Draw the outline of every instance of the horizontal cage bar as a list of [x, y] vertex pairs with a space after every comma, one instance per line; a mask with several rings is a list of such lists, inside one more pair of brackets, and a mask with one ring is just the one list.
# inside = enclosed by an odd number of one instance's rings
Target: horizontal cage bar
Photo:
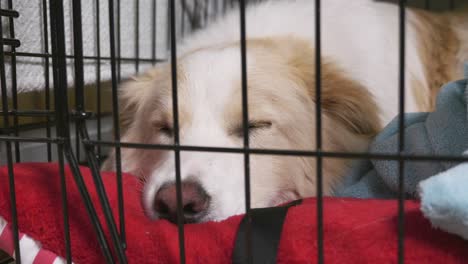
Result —
[[9, 17], [18, 18], [19, 16], [19, 12], [15, 10], [4, 9], [0, 9], [0, 16]]

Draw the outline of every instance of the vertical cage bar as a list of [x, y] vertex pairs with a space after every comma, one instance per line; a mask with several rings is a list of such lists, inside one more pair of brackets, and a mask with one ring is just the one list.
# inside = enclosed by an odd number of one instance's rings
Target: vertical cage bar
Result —
[[[96, 36], [95, 34], [96, 42], [96, 85], [97, 91], [96, 89], [97, 107], [97, 116], [96, 120], [97, 122], [97, 140], [101, 142], [102, 136], [102, 127], [101, 120], [102, 116], [101, 99], [101, 93], [102, 95], [101, 88], [101, 50], [100, 27], [100, 6], [99, 1], [95, 1], [96, 15]], [[97, 157], [100, 162], [102, 153], [101, 145], [97, 145]]]
[[65, 33], [63, 7], [63, 2], [60, 0], [50, 0], [50, 16], [51, 36], [52, 58], [54, 88], [55, 110], [57, 136], [65, 139], [64, 148], [64, 154], [68, 162], [79, 191], [98, 238], [99, 244], [103, 252], [107, 262], [112, 262], [112, 256], [103, 230], [81, 174], [76, 160], [71, 149], [68, 109], [67, 82], [65, 47]]
[[322, 182], [323, 174], [322, 169], [323, 157], [319, 154], [322, 150], [322, 122], [321, 77], [321, 0], [316, 0], [315, 5], [315, 44], [316, 48], [315, 61], [315, 79], [316, 85], [315, 89], [316, 105], [316, 146], [318, 153], [316, 159], [317, 187], [316, 185], [317, 199], [317, 235], [318, 263], [324, 263], [324, 256], [323, 213], [323, 193]]
[[117, 28], [116, 32], [117, 36], [117, 81], [120, 82], [121, 80], [121, 1], [119, 0], [117, 0], [117, 8], [116, 12], [117, 18]]
[[[405, 122], [404, 118], [405, 108], [405, 55], [406, 33], [406, 27], [405, 0], [399, 0], [399, 76], [399, 129], [398, 150], [401, 155], [403, 153], [405, 144], [404, 129]], [[398, 206], [398, 263], [404, 263], [404, 237], [405, 233], [404, 224], [404, 201], [405, 197], [404, 174], [404, 159], [399, 159], [399, 183]]]
[[140, 13], [140, 9], [139, 11], [140, 6], [140, 2], [139, 0], [135, 0], [135, 72], [138, 73], [139, 71], [139, 62], [140, 54], [139, 50], [140, 46], [139, 39], [139, 27], [140, 17], [139, 19]]
[[[49, 68], [50, 70], [49, 56], [44, 56], [45, 91], [45, 105], [46, 111], [51, 111], [50, 88], [50, 73]], [[49, 54], [48, 24], [47, 5], [47, 0], [42, 0], [43, 31], [44, 43], [44, 51], [45, 55], [50, 55]], [[51, 122], [50, 117], [48, 114], [46, 117], [46, 134], [47, 138], [51, 138]], [[52, 161], [52, 152], [51, 143], [47, 142], [47, 161], [50, 162]]]
[[84, 112], [84, 95], [83, 56], [82, 38], [81, 13], [81, 0], [72, 0], [72, 13], [73, 39], [74, 61], [74, 72], [75, 76], [74, 80], [75, 88], [75, 110], [77, 115], [75, 119], [75, 137], [76, 155], [79, 163], [81, 161], [80, 148], [80, 140], [79, 131], [82, 119], [80, 115]]
[[76, 156], [78, 160], [78, 162], [81, 162], [80, 144], [79, 133], [79, 129], [77, 125], [75, 125], [75, 142]]
[[[13, 236], [15, 251], [15, 257], [16, 263], [21, 263], [21, 254], [19, 244], [18, 227], [18, 223], [16, 197], [15, 181], [14, 177], [13, 164], [12, 145], [10, 141], [5, 142], [6, 147], [7, 161], [10, 196], [11, 213], [12, 219]], [[8, 109], [8, 95], [6, 82], [5, 65], [4, 51], [3, 30], [3, 20], [0, 16], [0, 73], [1, 95], [4, 126], [7, 130], [10, 128], [9, 122]]]
[[152, 50], [151, 49], [152, 55], [151, 53], [152, 60], [152, 65], [154, 66], [156, 63], [157, 42], [157, 40], [156, 17], [157, 7], [156, 0], [153, 0], [152, 3], [152, 27], [151, 36], [152, 46], [151, 44]]
[[[113, 0], [109, 0], [109, 22], [110, 44], [111, 66], [112, 92], [113, 123], [114, 127], [114, 137], [116, 141], [120, 141], [119, 109], [118, 98], [117, 78], [116, 73], [115, 45], [115, 35], [114, 18], [114, 7]], [[120, 233], [122, 243], [124, 248], [126, 248], [125, 220], [124, 218], [123, 193], [122, 179], [121, 158], [121, 149], [118, 145], [115, 148], [115, 162], [116, 168], [117, 186], [119, 215]]]
[[252, 242], [251, 221], [250, 206], [251, 199], [250, 188], [250, 163], [249, 140], [249, 122], [248, 99], [247, 67], [247, 57], [246, 34], [246, 20], [245, 13], [246, 11], [245, 0], [239, 0], [240, 8], [239, 6], [240, 14], [240, 33], [241, 71], [242, 83], [241, 81], [242, 89], [242, 104], [243, 138], [243, 144], [245, 149], [247, 149], [244, 155], [244, 184], [245, 200], [246, 218], [248, 222], [246, 232], [246, 245], [247, 259], [248, 263], [253, 263], [252, 248]]
[[68, 205], [66, 181], [65, 179], [64, 158], [63, 146], [61, 142], [60, 144], [57, 144], [57, 152], [59, 164], [60, 180], [61, 185], [62, 207], [64, 227], [65, 250], [66, 254], [65, 255], [67, 263], [68, 264], [72, 263], [71, 246], [70, 234], [70, 230], [68, 214]]
[[[11, 63], [11, 77], [12, 99], [12, 107], [14, 111], [18, 110], [17, 84], [16, 58], [16, 49], [13, 44], [11, 47], [11, 57], [10, 55]], [[9, 22], [9, 35], [11, 39], [15, 39], [14, 19], [11, 15], [8, 20]], [[14, 124], [13, 123], [14, 135], [19, 137], [18, 117], [15, 113], [13, 120]], [[14, 145], [16, 162], [21, 162], [20, 153], [19, 142], [15, 142]], [[13, 5], [12, 0], [8, 0], [8, 9], [13, 11]]]
[[177, 72], [177, 66], [176, 25], [176, 18], [175, 1], [170, 1], [170, 26], [171, 62], [172, 88], [173, 125], [174, 129], [174, 145], [176, 148], [174, 151], [175, 164], [176, 172], [175, 170], [177, 205], [177, 220], [179, 244], [180, 256], [180, 263], [186, 263], [185, 248], [185, 240], [183, 222], [183, 212], [181, 182], [180, 159], [180, 150], [177, 148], [180, 142], [179, 137], [179, 126], [178, 105]]
[[[84, 111], [84, 81], [83, 52], [81, 12], [81, 0], [73, 0], [73, 29], [74, 39], [75, 61], [76, 107], [76, 112], [78, 113], [77, 122], [77, 127], [79, 131], [79, 139], [89, 140], [85, 120], [83, 117]], [[99, 171], [99, 167], [96, 158], [96, 156], [91, 146], [86, 146], [85, 152], [89, 167], [90, 167], [97, 192], [111, 236], [112, 241], [117, 252], [117, 256], [120, 263], [126, 263], [126, 257], [117, 230], [114, 218], [112, 212]], [[113, 101], [116, 97], [114, 95], [116, 91], [113, 90]], [[123, 215], [119, 215], [121, 222], [123, 218]], [[119, 184], [119, 174], [117, 183]], [[126, 236], [121, 234], [123, 238]], [[118, 111], [118, 104], [117, 106], [117, 113]], [[121, 178], [120, 180], [120, 187], [121, 185]], [[119, 197], [119, 202], [121, 201]]]
[[[75, 75], [73, 80], [75, 85], [75, 115], [71, 120], [75, 122], [75, 150], [76, 156], [78, 163], [81, 163], [80, 135], [79, 127], [81, 120], [80, 113], [76, 111], [76, 109], [84, 108], [78, 104], [83, 104], [84, 97], [82, 89], [83, 85], [80, 80], [83, 80], [82, 71], [78, 71], [79, 65], [82, 65], [82, 42], [77, 40], [77, 33], [81, 38], [81, 17], [80, 13], [75, 15], [76, 11], [75, 13], [77, 2], [80, 6], [80, 1], [72, 0], [70, 3], [70, 8], [71, 12], [70, 16], [72, 16], [71, 24], [73, 37], [73, 42], [70, 44], [73, 49], [74, 73]], [[78, 25], [80, 26], [80, 30], [76, 30]], [[78, 24], [77, 18], [80, 22]]]
[[[76, 122], [75, 123], [75, 142], [76, 156], [79, 163], [81, 162], [80, 144], [79, 131], [78, 123]], [[76, 121], [78, 120], [74, 120]]]
[[[73, 0], [72, 3], [73, 32], [73, 43], [74, 55], [75, 93], [75, 109], [77, 113], [77, 123], [76, 127], [78, 132], [79, 123], [78, 125], [79, 120], [82, 120], [79, 115], [84, 111], [84, 78], [83, 55], [82, 30], [81, 13], [81, 0]], [[78, 144], [80, 143], [79, 138], [77, 136]], [[77, 154], [77, 155], [79, 159], [79, 155]], [[76, 146], [79, 148], [79, 145]]]

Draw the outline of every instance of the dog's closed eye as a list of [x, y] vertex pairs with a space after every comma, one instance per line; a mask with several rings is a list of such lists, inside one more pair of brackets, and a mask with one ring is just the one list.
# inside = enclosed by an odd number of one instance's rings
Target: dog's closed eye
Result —
[[172, 127], [170, 124], [163, 122], [165, 123], [161, 123], [157, 122], [153, 124], [153, 126], [155, 129], [157, 133], [161, 133], [163, 135], [168, 137], [172, 137], [174, 132]]
[[[256, 120], [252, 120], [248, 122], [248, 125], [249, 135], [254, 133], [260, 130], [264, 130], [268, 129], [272, 127], [272, 122], [270, 121], [265, 121], [261, 120], [261, 121]], [[243, 125], [241, 124], [236, 127], [236, 128], [232, 130], [232, 134], [237, 136], [239, 137], [243, 137], [244, 132]]]

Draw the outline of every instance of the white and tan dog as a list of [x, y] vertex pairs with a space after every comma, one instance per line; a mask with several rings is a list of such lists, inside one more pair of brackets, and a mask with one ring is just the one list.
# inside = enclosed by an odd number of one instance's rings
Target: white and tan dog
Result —
[[[399, 44], [398, 9], [396, 5], [365, 0], [327, 0], [322, 2], [322, 71], [323, 147], [325, 151], [352, 152], [365, 151], [371, 138], [398, 113]], [[250, 146], [254, 148], [305, 150], [315, 150], [315, 63], [314, 0], [277, 0], [249, 7], [246, 14]], [[178, 70], [178, 83], [180, 127], [180, 144], [192, 146], [243, 147], [239, 12], [235, 11], [205, 29], [194, 34], [179, 47]], [[406, 75], [406, 111], [427, 111], [433, 108], [435, 94], [444, 82], [461, 77], [461, 64], [467, 53], [468, 24], [461, 14], [437, 14], [407, 9]], [[244, 160], [242, 154], [232, 154], [182, 151], [180, 155], [184, 213], [186, 223], [221, 219], [244, 212]], [[170, 64], [163, 64], [125, 84], [121, 89], [122, 142], [171, 144], [173, 140], [173, 126]], [[292, 199], [314, 196], [316, 191], [316, 162], [314, 158], [283, 156], [251, 155], [251, 207], [273, 206]], [[176, 220], [175, 169], [173, 152], [124, 148], [122, 152], [122, 169], [144, 179], [143, 202], [147, 214], [153, 218]], [[324, 159], [323, 168], [324, 190], [327, 195], [331, 194], [349, 168], [350, 161], [343, 159]], [[113, 154], [102, 169], [113, 169]]]

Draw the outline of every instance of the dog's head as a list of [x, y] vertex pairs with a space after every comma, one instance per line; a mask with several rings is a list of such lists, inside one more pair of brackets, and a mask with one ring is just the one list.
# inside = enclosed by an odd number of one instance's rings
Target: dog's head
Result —
[[[303, 150], [312, 150], [316, 149], [315, 82], [314, 49], [304, 41], [292, 38], [253, 39], [247, 42], [249, 141], [252, 148]], [[229, 44], [203, 48], [183, 55], [178, 61], [177, 70], [180, 144], [186, 146], [197, 146], [243, 148], [242, 90], [239, 42]], [[245, 211], [245, 158], [243, 153], [232, 153], [180, 151], [180, 169], [183, 212], [186, 222], [219, 220]], [[365, 151], [369, 138], [380, 128], [377, 107], [372, 97], [364, 87], [346, 76], [336, 65], [324, 58], [322, 69], [323, 149], [335, 151]], [[128, 142], [172, 144], [174, 139], [170, 65], [162, 65], [127, 83], [121, 89], [121, 111], [122, 141]], [[251, 207], [273, 206], [293, 199], [315, 195], [316, 170], [315, 159], [311, 157], [251, 154], [250, 167]], [[142, 178], [144, 183], [143, 202], [147, 214], [153, 218], [163, 217], [175, 220], [177, 204], [175, 182], [176, 167], [174, 151], [132, 149], [122, 149], [122, 168]], [[325, 193], [330, 194], [348, 166], [349, 161], [338, 159], [324, 159], [323, 174]], [[109, 169], [114, 164], [110, 158], [103, 169]]]

